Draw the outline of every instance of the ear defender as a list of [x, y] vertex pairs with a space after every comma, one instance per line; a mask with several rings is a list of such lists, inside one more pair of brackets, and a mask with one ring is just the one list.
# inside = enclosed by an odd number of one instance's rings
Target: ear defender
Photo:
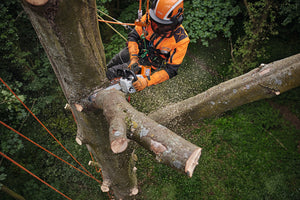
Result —
[[152, 3], [150, 8], [153, 10], [154, 10], [157, 2], [157, 0], [154, 0], [153, 3]]
[[170, 19], [172, 20], [170, 21], [173, 21], [174, 25], [177, 26], [181, 25], [184, 19], [183, 13], [183, 9], [181, 8], [179, 8], [178, 11], [178, 13]]

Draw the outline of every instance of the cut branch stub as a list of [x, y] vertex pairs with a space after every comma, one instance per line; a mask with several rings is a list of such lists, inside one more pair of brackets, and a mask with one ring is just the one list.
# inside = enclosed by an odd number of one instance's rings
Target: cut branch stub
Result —
[[74, 140], [78, 143], [77, 144], [81, 145], [86, 144], [88, 144], [88, 141], [83, 138], [82, 134], [78, 131], [77, 132], [76, 139]]
[[101, 168], [100, 164], [97, 162], [93, 161], [89, 161], [88, 165], [91, 166], [92, 166], [96, 167]]
[[77, 143], [77, 144], [82, 145], [83, 144], [82, 140], [78, 137], [75, 138], [77, 139], [75, 139]]
[[[107, 95], [103, 97], [101, 103], [101, 108], [103, 108], [103, 113], [106, 118], [107, 121], [110, 126], [109, 131], [109, 137], [110, 141], [111, 149], [114, 153], [120, 153], [126, 150], [126, 149], [128, 145], [128, 140], [126, 136], [126, 127], [125, 119], [126, 115], [123, 110], [120, 102], [119, 102], [111, 96]], [[124, 95], [121, 96], [124, 98]]]
[[201, 155], [201, 148], [199, 148], [194, 151], [186, 162], [185, 171], [189, 177], [192, 177], [192, 172], [193, 174], [194, 168], [198, 165], [198, 161]]
[[111, 184], [111, 182], [109, 180], [105, 179], [102, 184], [101, 187], [101, 191], [104, 192], [109, 192], [109, 188]]
[[46, 4], [49, 0], [27, 0], [25, 1], [32, 5], [37, 6], [41, 6]]
[[115, 153], [120, 153], [126, 150], [126, 149], [128, 145], [128, 141], [126, 135], [126, 128], [125, 119], [121, 119], [121, 118], [117, 116], [112, 119], [110, 123], [109, 133], [109, 137], [112, 151]]
[[[101, 90], [96, 96], [94, 103], [97, 108], [103, 108], [103, 112], [110, 125], [110, 138], [116, 137], [119, 139], [123, 138], [127, 140], [125, 133], [126, 133], [126, 126], [129, 129], [127, 134], [132, 139], [144, 147], [155, 155], [157, 160], [180, 171], [185, 173], [190, 177], [191, 177], [201, 155], [201, 148], [187, 141], [167, 128], [159, 124], [142, 113], [134, 109], [126, 100], [123, 93], [115, 90]], [[116, 139], [112, 140], [116, 142]]]

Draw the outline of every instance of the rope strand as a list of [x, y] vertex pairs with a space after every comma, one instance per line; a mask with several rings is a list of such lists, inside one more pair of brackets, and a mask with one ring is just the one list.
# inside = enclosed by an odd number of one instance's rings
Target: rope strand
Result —
[[0, 151], [0, 155], [7, 159], [16, 165], [20, 168], [22, 169], [40, 181], [52, 189], [66, 198], [70, 200], [72, 200], [72, 199], [61, 192], [43, 180], [37, 176], [33, 173], [28, 170], [24, 167], [9, 157]]
[[0, 120], [0, 124], [2, 124], [2, 125], [16, 133], [25, 139], [37, 146], [48, 153], [65, 163], [72, 167], [78, 171], [91, 178], [95, 180], [100, 184], [101, 184], [103, 183], [94, 177], [95, 176], [90, 175], [83, 171], [66, 161], [50, 151], [43, 147], [37, 143], [33, 141], [24, 135], [19, 132], [8, 125], [1, 121]]
[[76, 159], [59, 141], [46, 127], [34, 114], [23, 102], [12, 90], [5, 82], [1, 77], [0, 80], [7, 88], [19, 101], [27, 110], [43, 127], [55, 140], [73, 159], [90, 175], [92, 174]]
[[105, 20], [104, 21], [102, 17], [98, 15], [99, 18], [101, 18], [97, 20], [100, 21], [101, 23], [101, 21], [106, 23], [107, 25], [108, 26], [113, 30], [126, 41], [128, 40], [119, 32], [113, 27], [108, 23], [116, 23], [116, 24], [119, 22], [110, 22]]

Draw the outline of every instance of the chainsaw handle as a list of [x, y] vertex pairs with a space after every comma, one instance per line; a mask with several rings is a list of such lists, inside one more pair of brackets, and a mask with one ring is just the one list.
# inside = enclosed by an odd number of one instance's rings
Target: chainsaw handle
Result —
[[126, 71], [129, 72], [133, 77], [133, 81], [131, 82], [134, 82], [138, 80], [136, 74], [131, 70]]

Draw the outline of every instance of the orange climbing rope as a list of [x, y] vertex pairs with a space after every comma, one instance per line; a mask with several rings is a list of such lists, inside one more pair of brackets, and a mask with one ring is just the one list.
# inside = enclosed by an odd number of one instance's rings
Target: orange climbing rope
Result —
[[22, 169], [40, 181], [52, 189], [66, 198], [70, 200], [72, 200], [72, 199], [61, 192], [43, 180], [37, 176], [33, 173], [28, 170], [24, 167], [9, 157], [0, 151], [0, 155], [7, 159], [16, 165], [20, 168]]
[[[18, 134], [22, 137], [31, 142], [37, 146], [55, 157], [60, 160], [64, 162], [78, 171], [88, 176], [96, 181], [100, 184], [102, 184], [102, 182], [94, 177], [86, 168], [84, 168], [82, 164], [78, 161], [75, 158], [56, 138], [42, 123], [33, 113], [22, 101], [12, 90], [5, 82], [1, 77], [0, 80], [8, 89], [20, 102], [33, 116], [47, 131], [63, 148], [86, 172], [82, 171], [53, 153], [43, 147], [25, 136], [8, 125], [1, 121], [0, 120], [0, 124], [1, 124], [11, 130]], [[114, 199], [113, 198], [113, 194], [110, 194], [109, 192], [107, 193], [110, 200]], [[32, 173], [28, 171], [31, 175], [35, 177], [39, 180], [41, 180], [39, 178]], [[95, 171], [100, 172], [102, 178], [103, 180], [103, 176], [100, 168], [98, 168], [100, 169]], [[46, 184], [54, 190], [60, 192], [54, 188], [50, 185], [46, 183], [44, 184]], [[94, 160], [94, 159], [91, 153], [90, 154], [91, 155], [93, 162]], [[23, 168], [26, 170], [24, 167], [20, 166], [23, 170]], [[13, 161], [14, 160], [10, 159], [9, 160], [13, 162]], [[74, 117], [74, 119], [76, 123], [76, 119]], [[15, 162], [14, 162], [15, 164], [19, 164]], [[41, 181], [44, 183], [44, 182], [42, 179]], [[68, 198], [67, 195], [66, 198]]]
[[[115, 199], [113, 197], [113, 193], [114, 192], [110, 191], [108, 192], [107, 193], [107, 194], [110, 200], [111, 200]], [[95, 168], [96, 172], [100, 173], [103, 180], [103, 175], [100, 167], [99, 170], [96, 165]], [[95, 162], [92, 152], [88, 152], [90, 153], [90, 156], [93, 162]]]
[[12, 90], [4, 81], [1, 77], [0, 80], [7, 88], [19, 101], [27, 110], [44, 128], [55, 140], [73, 159], [90, 175], [92, 174], [76, 159], [59, 141], [46, 127], [34, 114], [23, 102]]
[[[94, 163], [95, 161], [93, 157], [92, 152], [89, 152], [91, 158]], [[101, 172], [101, 171], [100, 167], [99, 170], [96, 165], [95, 168], [96, 172]]]
[[107, 14], [99, 10], [100, 12], [113, 20], [115, 21], [106, 20], [102, 19], [103, 18], [97, 20], [100, 22], [108, 23], [112, 24], [116, 24], [124, 26], [143, 26], [143, 27], [147, 26], [148, 20], [149, 3], [149, 0], [147, 0], [146, 14], [147, 18], [146, 22], [141, 22], [142, 12], [142, 0], [140, 0], [139, 3], [138, 15], [138, 19], [133, 23], [124, 23], [117, 20], [113, 18]]
[[87, 176], [88, 176], [95, 180], [99, 183], [102, 184], [102, 182], [94, 177], [95, 176], [90, 175], [83, 171], [71, 164], [66, 161], [50, 151], [38, 144], [22, 134], [5, 123], [1, 121], [0, 120], [0, 124], [1, 124], [11, 130], [19, 135], [30, 142], [37, 146], [48, 153], [65, 163], [72, 167], [78, 171], [86, 175]]

